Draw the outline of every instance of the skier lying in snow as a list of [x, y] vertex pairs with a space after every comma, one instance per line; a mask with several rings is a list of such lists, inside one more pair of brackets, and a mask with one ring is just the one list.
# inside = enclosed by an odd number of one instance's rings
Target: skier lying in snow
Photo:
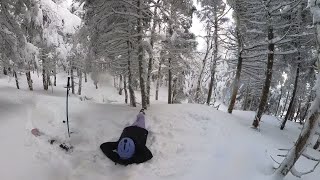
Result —
[[148, 132], [145, 128], [145, 119], [144, 115], [146, 115], [143, 108], [139, 113], [135, 122], [131, 126], [125, 127], [118, 141], [116, 142], [107, 142], [100, 145], [102, 152], [110, 159], [117, 164], [126, 165], [135, 163], [137, 164], [145, 162], [151, 159], [153, 156], [149, 149], [145, 145], [147, 140]]

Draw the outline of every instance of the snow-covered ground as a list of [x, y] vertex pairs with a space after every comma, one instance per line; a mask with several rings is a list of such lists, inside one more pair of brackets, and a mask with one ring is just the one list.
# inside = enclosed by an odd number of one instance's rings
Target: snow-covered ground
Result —
[[[268, 179], [273, 170], [274, 163], [269, 156], [271, 155], [280, 162], [281, 160], [276, 154], [284, 154], [276, 149], [281, 148], [290, 148], [300, 132], [299, 125], [289, 122], [285, 131], [280, 131], [278, 127], [278, 120], [270, 116], [264, 116], [260, 133], [249, 128], [255, 113], [249, 112], [235, 111], [233, 115], [202, 105], [187, 104], [169, 105], [162, 103], [155, 103], [147, 111], [147, 128], [150, 132], [147, 143], [153, 154], [154, 158], [146, 163], [138, 165], [131, 165], [126, 167], [115, 165], [103, 155], [99, 148], [100, 143], [117, 140], [123, 127], [133, 122], [139, 108], [133, 108], [123, 104], [124, 96], [117, 95], [117, 91], [112, 85], [113, 79], [105, 77], [98, 91], [88, 77], [89, 82], [84, 84], [82, 97], [86, 96], [92, 100], [81, 101], [78, 95], [71, 95], [69, 100], [69, 117], [72, 134], [69, 140], [66, 134], [66, 125], [61, 122], [65, 119], [65, 85], [66, 75], [58, 75], [57, 87], [47, 92], [42, 90], [41, 80], [36, 74], [32, 74], [35, 91], [31, 92], [27, 90], [25, 76], [21, 76], [21, 90], [16, 90], [14, 79], [0, 76], [0, 136], [1, 140], [0, 157], [0, 171], [1, 179], [8, 180], [104, 180], [159, 180], [192, 180], [196, 179], [213, 180], [217, 179], [230, 180], [257, 180]], [[29, 132], [33, 128], [38, 128], [47, 134], [57, 139], [69, 141], [75, 147], [72, 153], [66, 153], [54, 145], [50, 145], [46, 140], [40, 137], [35, 137]], [[312, 166], [311, 162], [302, 159], [296, 167], [300, 170], [307, 170]], [[320, 174], [319, 168], [314, 173], [304, 176], [303, 180], [317, 180]], [[165, 89], [159, 93], [164, 102], [166, 98]], [[294, 176], [290, 175], [285, 180], [297, 180]], [[137, 94], [137, 99], [141, 98]]]

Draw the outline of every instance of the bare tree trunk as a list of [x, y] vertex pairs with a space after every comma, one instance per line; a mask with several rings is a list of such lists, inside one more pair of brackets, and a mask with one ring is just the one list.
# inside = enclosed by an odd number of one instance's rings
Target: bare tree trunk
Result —
[[230, 113], [231, 114], [234, 108], [238, 91], [240, 79], [242, 67], [242, 41], [240, 29], [240, 19], [238, 15], [236, 18], [236, 34], [237, 38], [238, 60], [237, 65], [236, 76], [233, 85], [233, 90], [228, 109], [228, 113]]
[[304, 113], [301, 119], [300, 120], [301, 123], [299, 124], [303, 123], [301, 122], [304, 121], [306, 118], [308, 110], [309, 109], [311, 104], [312, 94], [311, 93], [313, 92], [310, 92], [310, 94], [308, 98], [307, 104], [307, 108], [306, 108]]
[[56, 86], [56, 77], [57, 71], [56, 70], [56, 66], [55, 64], [54, 71], [54, 86]]
[[123, 87], [122, 88], [123, 82], [122, 83], [123, 80], [122, 75], [120, 75], [119, 89], [119, 95], [122, 95]]
[[123, 79], [123, 84], [125, 96], [125, 101], [126, 105], [128, 102], [128, 94], [127, 89], [126, 85], [127, 87], [126, 76], [124, 76]]
[[49, 72], [47, 74], [47, 80], [48, 86], [51, 86], [52, 85]]
[[135, 93], [134, 92], [132, 85], [132, 79], [131, 64], [131, 46], [132, 46], [130, 42], [129, 41], [127, 42], [128, 48], [128, 86], [130, 98], [130, 105], [134, 107], [136, 107]]
[[177, 103], [176, 99], [177, 93], [177, 78], [174, 78], [173, 81], [173, 85], [172, 90], [173, 88], [172, 95], [172, 104]]
[[[215, 62], [213, 62], [213, 64], [211, 70], [211, 76], [209, 85], [209, 89], [206, 103], [208, 104], [206, 105], [210, 105], [212, 93], [213, 91], [214, 80], [215, 72]], [[212, 60], [214, 61], [216, 60]]]
[[[153, 63], [153, 54], [151, 54], [151, 57], [150, 55], [148, 64], [147, 81], [147, 97], [146, 101], [147, 105], [150, 105], [150, 89], [151, 79], [151, 75]], [[157, 23], [158, 22], [154, 19], [153, 18], [153, 22], [151, 30], [151, 35], [150, 44], [153, 52], [154, 45], [155, 31]], [[154, 9], [154, 16], [156, 16], [157, 12], [157, 5]], [[157, 4], [161, 1], [159, 0], [157, 2]]]
[[195, 101], [198, 103], [200, 103], [200, 98], [199, 100], [200, 96], [199, 98], [201, 91], [201, 83], [203, 76], [207, 61], [209, 53], [212, 48], [213, 44], [212, 45], [212, 41], [210, 41], [210, 38], [212, 37], [207, 37], [206, 43], [207, 47], [205, 55], [202, 61], [202, 64], [200, 73], [198, 78], [196, 92], [195, 97]]
[[281, 116], [280, 117], [282, 118], [286, 109], [287, 104], [289, 97], [290, 92], [288, 90], [286, 98], [285, 103], [281, 112]]
[[234, 81], [232, 94], [230, 102], [228, 109], [228, 113], [230, 113], [231, 114], [234, 108], [234, 107], [236, 100], [238, 90], [239, 86], [241, 72], [242, 66], [242, 60], [241, 53], [237, 56], [239, 56], [238, 59], [237, 67], [236, 76]]
[[78, 73], [79, 74], [79, 78], [78, 87], [78, 95], [81, 95], [82, 85], [82, 72], [80, 69]]
[[16, 71], [13, 71], [13, 74], [15, 78], [16, 84], [17, 89], [20, 89], [19, 84], [19, 83]]
[[144, 59], [143, 54], [144, 56], [143, 44], [142, 46], [143, 41], [142, 37], [143, 31], [143, 19], [142, 8], [143, 10], [142, 3], [143, 3], [142, 0], [138, 0], [137, 3], [138, 8], [137, 11], [138, 17], [139, 15], [138, 21], [137, 32], [138, 36], [137, 37], [138, 49], [138, 53], [139, 71], [140, 88], [141, 94], [141, 98], [142, 108], [147, 109], [147, 96], [146, 89], [145, 85], [146, 85], [144, 78], [144, 70], [143, 61]]
[[168, 68], [168, 104], [172, 104], [172, 76], [171, 67], [172, 69], [171, 64], [171, 56], [168, 60], [169, 65]]
[[[43, 56], [42, 58], [42, 74], [43, 84], [44, 90], [48, 90], [48, 84], [47, 77], [48, 73], [46, 71], [47, 66], [46, 63], [47, 63], [44, 58]], [[41, 51], [42, 56], [43, 55], [43, 51]]]
[[211, 77], [210, 81], [208, 94], [206, 103], [208, 104], [206, 105], [210, 105], [212, 93], [213, 92], [214, 78], [215, 74], [216, 62], [218, 58], [218, 25], [217, 7], [217, 4], [215, 4], [214, 9], [214, 35], [213, 33], [214, 39], [214, 43], [213, 58], [211, 70]]
[[74, 76], [73, 68], [72, 66], [70, 71], [71, 75], [71, 84], [72, 94], [75, 94], [75, 89]]
[[87, 83], [87, 73], [85, 72], [84, 71], [85, 83]]
[[6, 67], [3, 67], [3, 73], [4, 75], [8, 75], [8, 73]]
[[[273, 28], [271, 24], [271, 22], [268, 22], [268, 56], [266, 77], [262, 92], [261, 96], [260, 101], [257, 112], [252, 124], [253, 127], [256, 128], [258, 127], [263, 113], [267, 102], [268, 98], [269, 91], [272, 78], [272, 73], [274, 58], [274, 46], [275, 46], [272, 40], [274, 37]], [[268, 21], [272, 21], [271, 20], [271, 16], [269, 12], [268, 14]]]
[[[300, 64], [299, 63], [296, 71], [296, 75], [294, 85], [294, 87], [291, 99], [289, 105], [286, 115], [281, 125], [280, 129], [283, 130], [285, 126], [290, 114], [293, 109], [293, 106], [295, 99], [297, 87], [299, 76], [300, 66], [299, 68]], [[298, 62], [300, 60], [299, 56], [298, 58]]]
[[45, 69], [44, 68], [43, 66], [42, 75], [43, 79], [42, 77], [43, 80], [43, 84], [44, 90], [48, 90], [48, 82], [47, 79], [48, 81], [47, 76], [49, 74], [47, 74]]
[[277, 105], [275, 116], [279, 115], [278, 114], [279, 109], [281, 100], [282, 98], [283, 92], [283, 88], [281, 85], [280, 91], [280, 95]]
[[300, 117], [301, 109], [301, 101], [302, 101], [300, 98], [298, 108], [294, 121], [297, 122], [299, 115]]
[[28, 86], [30, 91], [33, 91], [33, 84], [32, 86], [33, 81], [32, 80], [30, 71], [28, 71], [27, 73], [26, 71], [26, 75]]
[[161, 61], [160, 59], [159, 65], [157, 78], [156, 91], [155, 96], [155, 100], [158, 100], [159, 92], [159, 87], [162, 79], [161, 74], [161, 69], [163, 58]]

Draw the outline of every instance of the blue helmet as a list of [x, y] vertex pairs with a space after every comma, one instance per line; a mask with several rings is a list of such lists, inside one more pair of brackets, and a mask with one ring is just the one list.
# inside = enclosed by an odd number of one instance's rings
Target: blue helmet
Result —
[[118, 144], [117, 152], [121, 159], [128, 159], [132, 157], [135, 152], [135, 146], [134, 141], [130, 138], [122, 138]]

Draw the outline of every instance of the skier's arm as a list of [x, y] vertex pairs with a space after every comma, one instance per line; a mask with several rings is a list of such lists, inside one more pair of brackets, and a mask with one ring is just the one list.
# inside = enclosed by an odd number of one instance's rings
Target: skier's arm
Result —
[[133, 159], [134, 163], [138, 164], [141, 163], [145, 162], [151, 159], [152, 159], [153, 156], [150, 150], [145, 146], [141, 146], [137, 147], [137, 152], [134, 157]]

